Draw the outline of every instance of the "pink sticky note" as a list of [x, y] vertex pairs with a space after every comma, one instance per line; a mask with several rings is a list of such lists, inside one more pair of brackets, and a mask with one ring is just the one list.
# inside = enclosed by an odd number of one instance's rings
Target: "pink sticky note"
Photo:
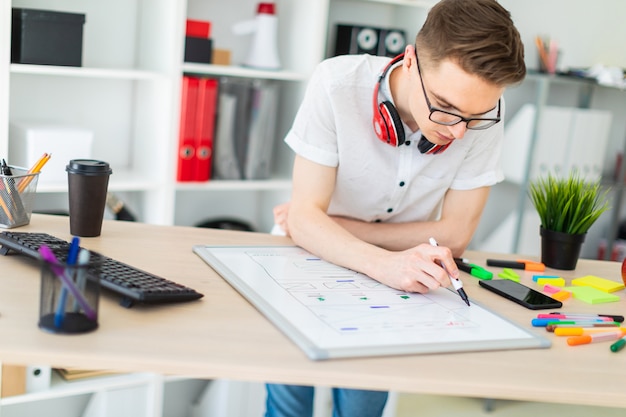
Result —
[[543, 291], [549, 294], [555, 294], [563, 290], [561, 288], [553, 285], [547, 284], [543, 286]]

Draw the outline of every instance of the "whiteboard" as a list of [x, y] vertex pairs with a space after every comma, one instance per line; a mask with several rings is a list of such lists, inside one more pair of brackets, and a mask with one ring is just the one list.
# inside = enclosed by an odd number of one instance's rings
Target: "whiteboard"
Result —
[[409, 293], [393, 289], [362, 274], [324, 261], [297, 246], [215, 246], [195, 245], [192, 250], [197, 254], [250, 302], [313, 360], [334, 358], [532, 348], [546, 348], [551, 345], [549, 341], [501, 317], [472, 300], [470, 308], [463, 302], [456, 292], [443, 288], [425, 294]]

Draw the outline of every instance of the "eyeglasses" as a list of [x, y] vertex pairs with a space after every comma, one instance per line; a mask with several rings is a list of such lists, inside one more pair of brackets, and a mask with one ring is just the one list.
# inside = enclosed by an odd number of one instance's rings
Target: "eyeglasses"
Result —
[[498, 101], [496, 118], [466, 118], [460, 115], [440, 109], [431, 105], [431, 103], [426, 92], [421, 73], [421, 68], [419, 64], [419, 60], [417, 60], [417, 68], [426, 103], [430, 112], [429, 119], [433, 122], [441, 125], [452, 126], [465, 121], [467, 129], [474, 130], [482, 130], [487, 129], [501, 121], [500, 114], [500, 98]]

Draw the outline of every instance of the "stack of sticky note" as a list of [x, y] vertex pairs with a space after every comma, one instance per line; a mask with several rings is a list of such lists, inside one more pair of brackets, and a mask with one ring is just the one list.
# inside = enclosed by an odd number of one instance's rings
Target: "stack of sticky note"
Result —
[[616, 295], [610, 293], [621, 290], [625, 288], [624, 283], [612, 281], [604, 278], [590, 275], [571, 280], [572, 287], [566, 287], [565, 290], [571, 291], [574, 297], [588, 303], [593, 304], [618, 301], [620, 298]]
[[543, 285], [543, 291], [549, 294], [551, 298], [561, 301], [563, 301], [571, 297], [571, 292], [563, 289], [565, 281], [562, 277], [553, 275], [534, 275], [533, 280], [539, 285]]

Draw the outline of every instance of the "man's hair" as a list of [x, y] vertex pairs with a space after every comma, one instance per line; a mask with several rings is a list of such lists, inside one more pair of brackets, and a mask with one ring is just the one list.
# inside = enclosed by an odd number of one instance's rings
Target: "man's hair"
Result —
[[506, 86], [520, 82], [525, 78], [524, 48], [519, 33], [513, 23], [510, 13], [495, 0], [442, 0], [432, 7], [422, 28], [416, 38], [416, 46], [420, 62], [425, 66], [438, 66], [444, 59], [451, 59], [464, 70], [498, 86]]

